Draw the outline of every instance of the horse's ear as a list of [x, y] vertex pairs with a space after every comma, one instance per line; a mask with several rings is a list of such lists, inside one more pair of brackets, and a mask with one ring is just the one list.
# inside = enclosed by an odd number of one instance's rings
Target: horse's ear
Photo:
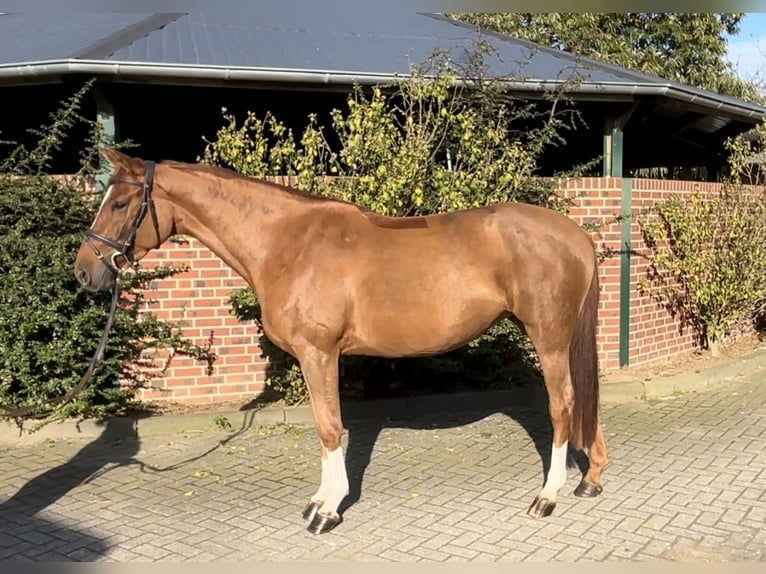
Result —
[[143, 168], [143, 161], [137, 158], [133, 158], [123, 153], [112, 147], [104, 146], [99, 148], [100, 155], [112, 165], [116, 169], [121, 168], [129, 172], [140, 172]]

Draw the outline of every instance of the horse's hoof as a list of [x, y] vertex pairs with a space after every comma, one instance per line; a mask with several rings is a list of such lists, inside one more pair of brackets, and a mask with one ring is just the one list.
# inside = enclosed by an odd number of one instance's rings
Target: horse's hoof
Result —
[[334, 517], [330, 516], [325, 516], [321, 514], [315, 514], [315, 515], [308, 527], [307, 530], [313, 534], [317, 535], [329, 532], [342, 522], [342, 518], [339, 516]]
[[322, 503], [318, 502], [310, 501], [305, 507], [302, 512], [302, 516], [305, 521], [312, 522], [314, 519]]
[[537, 496], [526, 513], [533, 518], [543, 518], [551, 515], [556, 505], [556, 501], [551, 501], [546, 498], [541, 498]]
[[603, 490], [602, 486], [591, 483], [583, 479], [575, 490], [574, 493], [575, 496], [583, 498], [593, 498], [601, 494]]

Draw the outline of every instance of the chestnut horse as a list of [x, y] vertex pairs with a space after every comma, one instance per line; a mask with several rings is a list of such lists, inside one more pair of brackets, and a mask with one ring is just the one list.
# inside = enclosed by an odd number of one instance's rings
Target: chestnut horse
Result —
[[566, 478], [567, 444], [588, 451], [589, 467], [574, 495], [593, 498], [602, 492], [601, 473], [607, 462], [605, 442], [599, 419], [596, 326], [599, 293], [596, 256], [592, 239], [579, 225], [555, 211], [526, 204], [503, 204], [422, 217], [395, 218], [378, 215], [351, 203], [309, 195], [287, 187], [249, 178], [221, 168], [167, 161], [155, 165], [106, 147], [101, 154], [115, 167], [100, 208], [78, 252], [74, 272], [83, 287], [93, 292], [110, 287], [123, 267], [136, 262], [175, 233], [197, 238], [249, 283], [261, 303], [263, 329], [268, 338], [298, 360], [307, 383], [317, 432], [321, 443], [321, 484], [302, 513], [314, 534], [330, 531], [342, 520], [337, 511], [349, 488], [341, 439], [343, 428], [339, 401], [338, 364], [340, 354], [407, 357], [439, 354], [462, 346], [505, 317], [511, 317], [525, 329], [537, 352], [548, 392], [553, 439], [549, 471], [542, 488], [527, 512], [535, 518], [550, 515]]

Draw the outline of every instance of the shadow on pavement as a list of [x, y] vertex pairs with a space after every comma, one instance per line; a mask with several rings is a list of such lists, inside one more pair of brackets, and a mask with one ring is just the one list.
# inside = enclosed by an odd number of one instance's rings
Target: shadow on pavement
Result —
[[[501, 405], [494, 409], [458, 410], [461, 396], [453, 396], [452, 412], [450, 412], [450, 395], [442, 395], [436, 408], [425, 401], [414, 401], [406, 417], [401, 416], [401, 409], [396, 408], [397, 403], [391, 403], [392, 408], [386, 408], [386, 402], [382, 400], [380, 410], [374, 413], [366, 412], [364, 418], [354, 417], [353, 410], [347, 418], [348, 443], [346, 453], [346, 460], [350, 492], [338, 508], [341, 514], [360, 500], [364, 475], [371, 459], [373, 449], [380, 433], [384, 429], [392, 427], [418, 430], [456, 428], [476, 422], [492, 414], [503, 413], [518, 423], [530, 437], [540, 458], [541, 468], [540, 481], [541, 487], [549, 469], [552, 440], [552, 430], [548, 407], [548, 398], [544, 386], [519, 389], [502, 395]], [[569, 464], [575, 463], [582, 473], [587, 471], [587, 458], [583, 453], [570, 451]], [[511, 486], [513, 469], [509, 469], [509, 479]]]
[[39, 516], [41, 512], [64, 497], [75, 488], [109, 467], [133, 464], [140, 447], [140, 442], [128, 419], [114, 419], [106, 422], [102, 433], [97, 438], [86, 445], [65, 463], [50, 469], [30, 480], [7, 500], [0, 504], [0, 560], [14, 559], [48, 561], [91, 561], [105, 556], [109, 546], [107, 542], [91, 533], [80, 531], [61, 522], [52, 521]]

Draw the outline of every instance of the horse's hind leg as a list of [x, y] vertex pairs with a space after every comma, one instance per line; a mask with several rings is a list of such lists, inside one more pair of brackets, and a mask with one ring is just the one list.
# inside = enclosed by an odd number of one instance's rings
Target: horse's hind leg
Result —
[[573, 404], [573, 392], [569, 368], [568, 351], [537, 351], [541, 364], [549, 397], [549, 408], [553, 429], [553, 440], [549, 471], [544, 486], [527, 511], [529, 515], [537, 518], [549, 516], [555, 508], [557, 493], [567, 480], [567, 451]]
[[309, 391], [315, 423], [321, 444], [321, 482], [319, 488], [303, 511], [303, 517], [309, 522], [308, 530], [315, 534], [325, 533], [331, 530], [341, 522], [341, 518], [337, 511], [341, 502], [349, 492], [349, 486], [341, 440], [343, 429], [341, 418], [338, 382], [338, 352], [327, 353], [314, 348], [309, 348], [300, 353], [298, 357]]
[[600, 418], [599, 418], [596, 429], [596, 433], [594, 441], [588, 448], [589, 467], [587, 472], [574, 492], [575, 496], [583, 498], [592, 498], [598, 496], [602, 491], [601, 475], [607, 463], [606, 445]]

